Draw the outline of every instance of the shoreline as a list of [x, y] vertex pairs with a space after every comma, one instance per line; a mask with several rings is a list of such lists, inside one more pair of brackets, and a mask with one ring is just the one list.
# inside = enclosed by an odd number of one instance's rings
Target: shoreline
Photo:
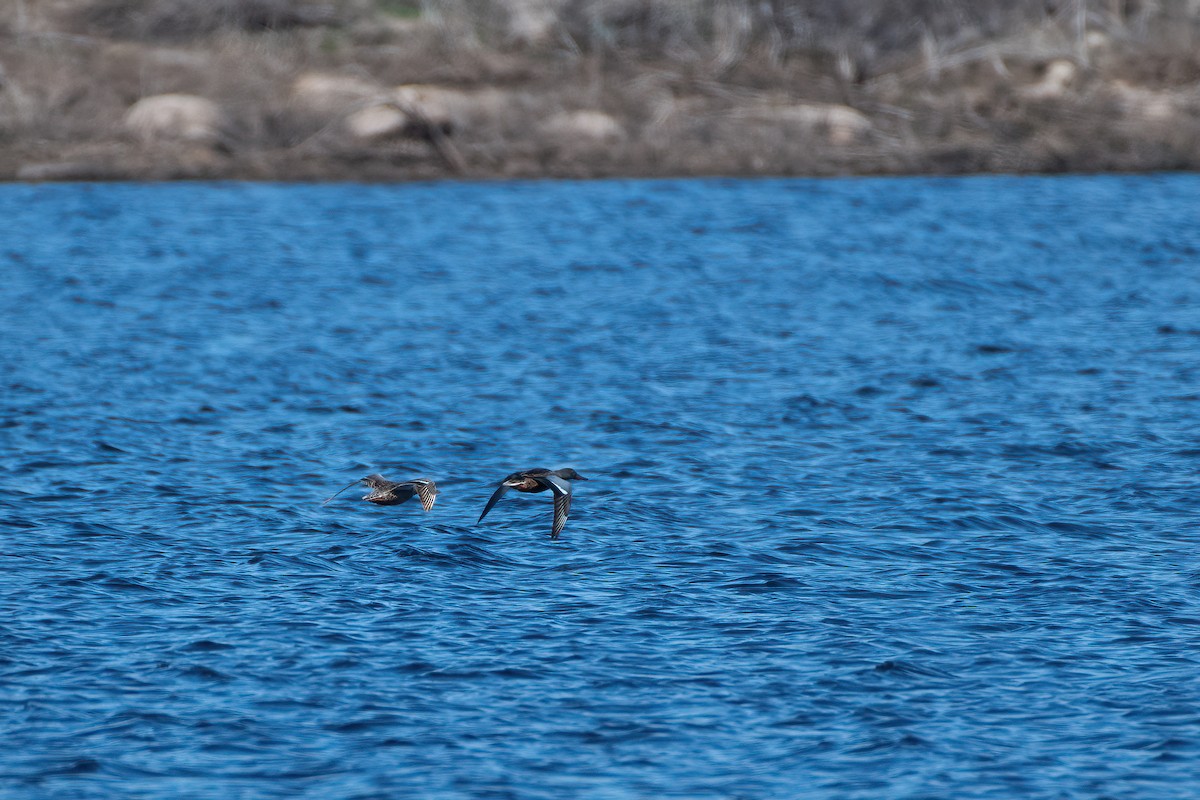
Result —
[[223, 16], [183, 20], [151, 13], [168, 0], [143, 0], [135, 17], [131, 0], [30, 0], [0, 13], [0, 182], [231, 181], [404, 183], [453, 179], [488, 180], [731, 177], [859, 177], [996, 174], [1200, 172], [1200, 14], [1121, 17], [1097, 12], [1083, 21], [1060, 16], [1005, 15], [969, 36], [924, 18], [919, 40], [831, 27], [817, 36], [788, 38], [753, 15], [755, 4], [720, 6], [744, 11], [744, 35], [733, 45], [714, 17], [683, 38], [689, 19], [676, 12], [668, 29], [652, 20], [607, 21], [608, 38], [588, 42], [562, 2], [536, 0], [559, 14], [519, 39], [510, 30], [529, 0], [492, 0], [490, 18], [453, 17], [437, 0], [427, 0], [397, 18], [394, 5], [362, 0], [316, 6], [297, 1], [291, 23], [258, 29], [234, 12], [261, 7], [263, 0], [222, 0]]
[[1200, 169], [1164, 170], [1025, 172], [913, 173], [818, 175], [728, 174], [664, 175], [616, 175], [578, 178], [540, 175], [529, 177], [481, 177], [454, 175], [427, 179], [396, 180], [232, 178], [187, 178], [148, 180], [121, 178], [90, 180], [32, 180], [0, 179], [0, 187], [73, 186], [150, 186], [154, 185], [243, 186], [313, 187], [332, 186], [389, 187], [433, 187], [451, 185], [477, 186], [500, 185], [530, 185], [560, 183], [591, 184], [595, 183], [678, 182], [692, 181], [707, 182], [850, 181], [949, 181], [1009, 179], [1018, 180], [1063, 179], [1200, 177]]

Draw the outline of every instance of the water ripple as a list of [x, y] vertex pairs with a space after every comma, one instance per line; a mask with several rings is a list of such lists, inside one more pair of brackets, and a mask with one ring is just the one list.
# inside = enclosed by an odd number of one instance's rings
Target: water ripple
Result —
[[[0, 758], [0, 795], [19, 797], [720, 797], [1191, 798], [1199, 747], [1198, 630], [1196, 366], [1200, 361], [1199, 181], [1189, 175], [1116, 178], [628, 182], [414, 186], [6, 186], [0, 192], [9, 256], [0, 302], [0, 671], [6, 747]], [[535, 464], [583, 472], [563, 538], [550, 541], [551, 498], [510, 493], [481, 525], [475, 520], [499, 477]], [[322, 507], [337, 487], [372, 471], [437, 479], [443, 491], [433, 511], [363, 504], [353, 491]]]

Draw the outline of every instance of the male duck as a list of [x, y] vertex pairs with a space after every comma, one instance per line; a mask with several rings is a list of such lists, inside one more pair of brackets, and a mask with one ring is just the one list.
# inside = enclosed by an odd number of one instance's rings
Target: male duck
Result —
[[565, 525], [570, 509], [572, 493], [571, 480], [589, 480], [570, 468], [555, 470], [536, 468], [513, 473], [504, 479], [488, 501], [477, 523], [482, 521], [487, 514], [509, 489], [515, 489], [520, 492], [533, 493], [551, 490], [554, 494], [554, 513], [551, 538], [557, 538]]

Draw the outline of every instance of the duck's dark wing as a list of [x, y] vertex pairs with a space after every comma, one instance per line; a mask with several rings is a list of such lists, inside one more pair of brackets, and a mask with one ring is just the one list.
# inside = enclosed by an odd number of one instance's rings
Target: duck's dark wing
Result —
[[557, 538], [561, 532], [565, 525], [570, 512], [571, 498], [571, 494], [556, 494], [554, 500], [554, 517], [552, 527], [552, 538]]
[[438, 493], [435, 483], [431, 480], [425, 479], [419, 479], [412, 482], [422, 505], [426, 512], [430, 511], [433, 507]]
[[510, 486], [505, 482], [500, 485], [495, 491], [487, 503], [477, 523], [481, 522], [487, 514], [505, 493], [509, 490]]
[[555, 476], [548, 475], [538, 478], [538, 482], [543, 484], [554, 492], [554, 516], [552, 528], [552, 538], [557, 538], [564, 527], [570, 512], [572, 489], [570, 482]]
[[344, 487], [324, 501], [323, 501], [322, 505], [327, 504], [339, 495], [355, 485], [367, 479], [357, 479]]

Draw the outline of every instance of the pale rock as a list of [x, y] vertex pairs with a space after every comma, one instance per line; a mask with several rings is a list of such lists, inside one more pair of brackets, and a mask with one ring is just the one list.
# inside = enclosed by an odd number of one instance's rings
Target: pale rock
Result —
[[127, 130], [145, 142], [160, 140], [172, 140], [214, 145], [220, 138], [223, 116], [218, 105], [209, 99], [193, 95], [181, 94], [164, 94], [143, 98], [132, 105], [125, 114], [124, 123]]
[[1104, 32], [1097, 30], [1089, 30], [1085, 37], [1085, 43], [1089, 51], [1103, 50], [1108, 48], [1111, 44], [1111, 38]]
[[838, 104], [818, 103], [799, 103], [787, 105], [765, 105], [734, 112], [743, 117], [764, 122], [775, 122], [796, 127], [810, 133], [823, 134], [829, 142], [838, 145], [848, 145], [865, 137], [873, 129], [870, 119], [862, 113], [848, 106]]
[[1048, 64], [1040, 81], [1021, 89], [1019, 93], [1027, 99], [1036, 100], [1054, 99], [1064, 95], [1068, 89], [1077, 79], [1079, 71], [1075, 63], [1067, 59], [1056, 59]]
[[370, 141], [375, 141], [399, 136], [404, 133], [410, 122], [410, 116], [395, 106], [387, 104], [377, 104], [364, 107], [350, 114], [345, 121], [346, 130], [355, 138]]
[[563, 0], [509, 0], [508, 34], [511, 39], [520, 44], [533, 45], [541, 44], [551, 39], [557, 25]]
[[330, 117], [345, 113], [386, 95], [385, 89], [377, 84], [357, 77], [315, 72], [301, 75], [293, 82], [291, 96], [294, 103], [305, 111], [321, 116]]
[[557, 139], [583, 141], [599, 144], [610, 144], [618, 142], [625, 138], [625, 129], [613, 116], [598, 110], [578, 110], [558, 113], [548, 119], [542, 126], [543, 132]]
[[433, 85], [419, 84], [395, 86], [390, 96], [393, 103], [417, 120], [445, 131], [459, 130], [487, 125], [512, 113], [515, 100], [511, 93], [499, 89], [489, 88], [467, 91]]
[[430, 126], [446, 130], [462, 127], [465, 122], [470, 101], [467, 92], [430, 85], [411, 84], [396, 87], [392, 92], [393, 102], [412, 117], [423, 121]]
[[1173, 119], [1179, 111], [1179, 104], [1175, 96], [1170, 92], [1160, 91], [1132, 85], [1124, 81], [1115, 81], [1111, 86], [1125, 115], [1147, 122], [1156, 123], [1165, 123]]

